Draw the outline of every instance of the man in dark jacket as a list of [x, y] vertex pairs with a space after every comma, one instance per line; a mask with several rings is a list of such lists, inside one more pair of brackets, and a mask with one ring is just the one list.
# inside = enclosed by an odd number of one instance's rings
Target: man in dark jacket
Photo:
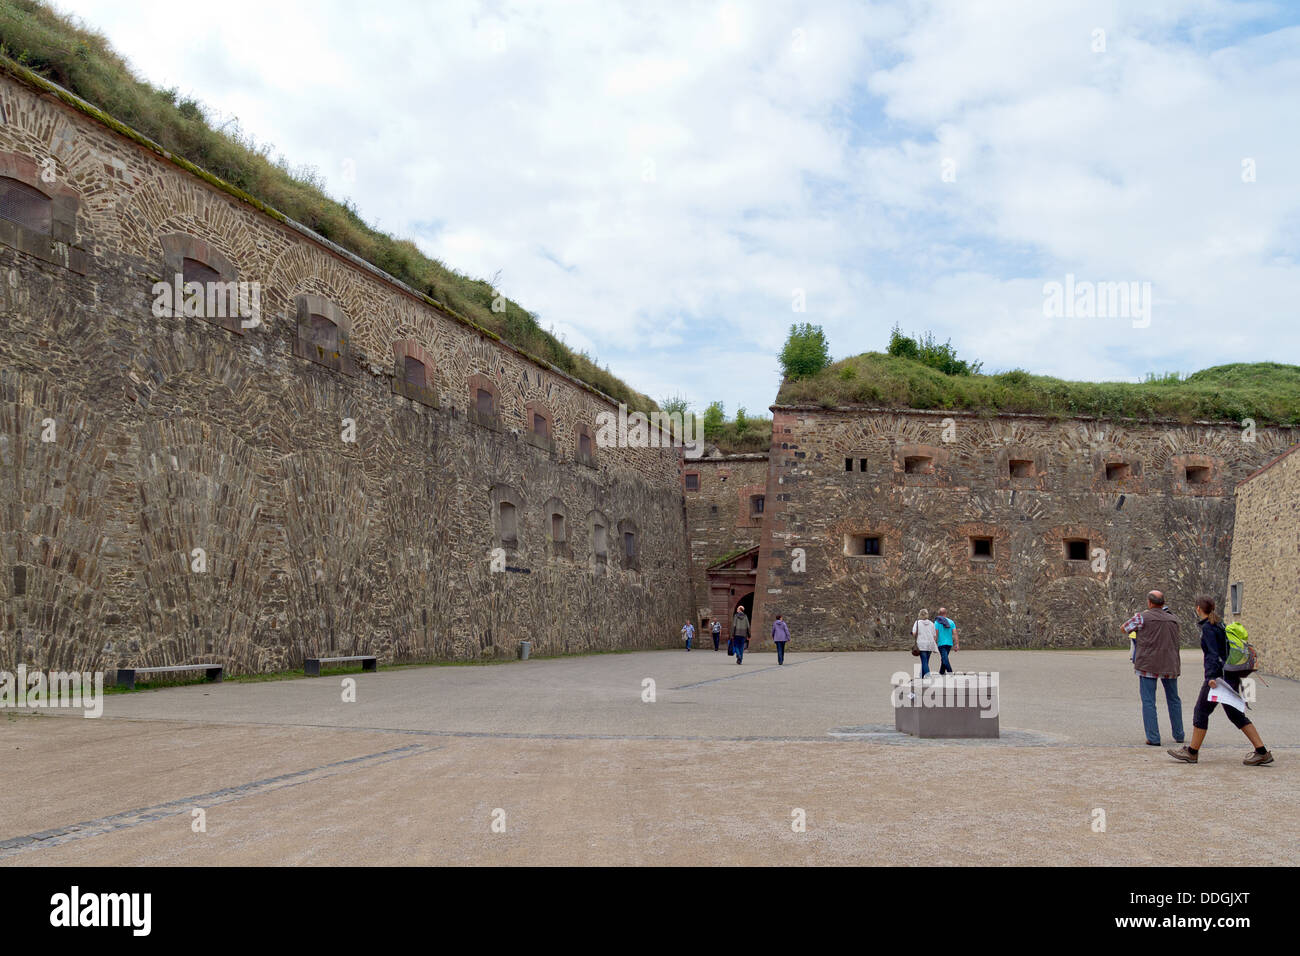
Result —
[[1175, 616], [1167, 610], [1162, 592], [1154, 590], [1149, 592], [1147, 609], [1136, 614], [1123, 625], [1123, 630], [1135, 639], [1134, 666], [1138, 677], [1146, 742], [1152, 746], [1160, 746], [1160, 735], [1155, 697], [1157, 679], [1163, 684], [1170, 717], [1171, 729], [1175, 742], [1184, 742], [1184, 730], [1177, 678], [1181, 674], [1179, 625]]
[[734, 649], [737, 665], [741, 664], [743, 659], [743, 653], [748, 643], [748, 638], [750, 627], [750, 622], [743, 606], [738, 606], [733, 617], [731, 631], [734, 645]]

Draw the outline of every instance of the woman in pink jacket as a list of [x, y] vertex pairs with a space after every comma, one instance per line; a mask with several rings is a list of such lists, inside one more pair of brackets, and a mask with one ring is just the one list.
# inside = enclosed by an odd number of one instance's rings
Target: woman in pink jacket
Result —
[[788, 626], [780, 614], [777, 614], [771, 634], [776, 645], [779, 665], [783, 665], [786, 645], [790, 638]]

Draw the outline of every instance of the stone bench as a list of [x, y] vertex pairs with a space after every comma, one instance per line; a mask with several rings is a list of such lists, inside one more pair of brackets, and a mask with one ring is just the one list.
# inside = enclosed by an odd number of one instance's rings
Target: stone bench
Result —
[[208, 681], [221, 682], [223, 678], [223, 665], [218, 665], [199, 663], [189, 664], [133, 668], [118, 668], [116, 676], [116, 684], [134, 690], [137, 676], [143, 674], [179, 672], [193, 670], [205, 670]]
[[938, 676], [933, 674], [924, 679], [914, 678], [892, 688], [896, 730], [921, 738], [999, 738], [999, 691], [997, 674], [970, 673]]
[[377, 656], [371, 655], [354, 655], [324, 658], [306, 658], [304, 664], [305, 676], [319, 677], [321, 673], [322, 664], [332, 664], [362, 662], [363, 671], [372, 672], [377, 671]]

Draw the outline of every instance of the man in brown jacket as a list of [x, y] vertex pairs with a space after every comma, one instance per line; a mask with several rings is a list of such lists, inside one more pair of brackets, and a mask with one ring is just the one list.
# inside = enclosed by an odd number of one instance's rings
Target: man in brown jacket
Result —
[[1171, 728], [1175, 742], [1183, 742], [1184, 730], [1177, 681], [1181, 671], [1179, 625], [1177, 619], [1166, 607], [1162, 592], [1155, 590], [1148, 593], [1148, 609], [1136, 614], [1123, 625], [1123, 630], [1136, 640], [1133, 661], [1139, 681], [1143, 720], [1147, 745], [1160, 746], [1160, 736], [1155, 697], [1157, 678], [1163, 684], [1170, 717]]
[[743, 605], [738, 605], [733, 616], [731, 629], [735, 658], [738, 665], [742, 664], [744, 651], [749, 641], [750, 622]]

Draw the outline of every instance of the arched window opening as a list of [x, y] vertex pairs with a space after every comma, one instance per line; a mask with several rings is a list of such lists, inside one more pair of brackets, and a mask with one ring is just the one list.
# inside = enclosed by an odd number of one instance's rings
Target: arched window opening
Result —
[[331, 301], [316, 295], [302, 295], [297, 298], [298, 322], [298, 332], [295, 344], [295, 353], [301, 357], [349, 375], [356, 375], [356, 369], [350, 354], [350, 321], [346, 313]]
[[429, 407], [437, 407], [436, 393], [434, 387], [433, 356], [412, 338], [392, 342], [395, 361], [391, 382], [392, 392]]

